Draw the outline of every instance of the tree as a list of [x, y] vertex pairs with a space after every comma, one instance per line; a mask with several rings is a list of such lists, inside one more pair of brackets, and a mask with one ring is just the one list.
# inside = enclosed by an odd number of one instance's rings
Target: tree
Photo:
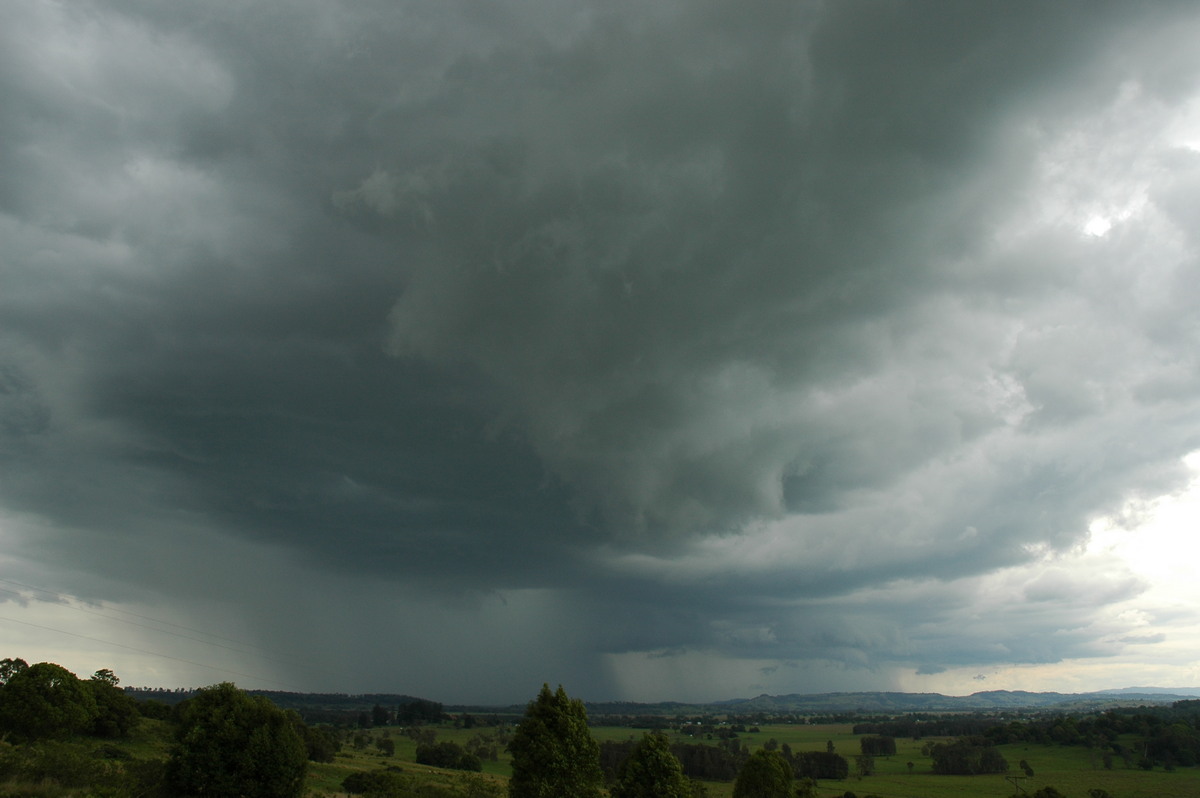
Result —
[[97, 713], [92, 725], [92, 733], [98, 736], [111, 738], [127, 736], [140, 722], [141, 714], [135, 701], [118, 687], [119, 680], [110, 669], [100, 669], [85, 684], [91, 691], [97, 707]]
[[960, 738], [952, 743], [941, 743], [933, 744], [930, 750], [933, 772], [939, 774], [964, 775], [994, 774], [1008, 772], [1008, 763], [999, 752], [986, 738], [977, 736]]
[[88, 730], [98, 714], [96, 701], [90, 689], [70, 671], [56, 664], [43, 662], [24, 668], [9, 666], [9, 677], [0, 689], [0, 731], [10, 731], [16, 738], [30, 740], [67, 737]]
[[865, 755], [874, 756], [890, 756], [896, 754], [895, 738], [890, 736], [865, 736], [860, 739], [861, 754]]
[[679, 759], [671, 752], [668, 738], [660, 734], [649, 734], [644, 736], [620, 768], [617, 783], [611, 791], [612, 798], [690, 798], [692, 794], [691, 785], [683, 773]]
[[105, 683], [113, 687], [117, 687], [120, 681], [111, 669], [103, 668], [96, 671], [91, 678], [92, 681]]
[[0, 685], [6, 684], [11, 677], [28, 669], [28, 663], [22, 659], [18, 658], [6, 658], [0, 661]]
[[177, 743], [168, 762], [167, 779], [172, 794], [210, 798], [296, 798], [303, 794], [308, 751], [295, 729], [294, 720], [264, 697], [247, 695], [230, 682], [199, 690], [196, 696], [179, 706], [180, 724], [177, 734]]
[[844, 757], [835, 753], [816, 751], [805, 751], [795, 754], [792, 765], [796, 776], [817, 779], [830, 779], [841, 780], [846, 778], [849, 774], [849, 763]]
[[430, 745], [418, 744], [415, 754], [415, 758], [418, 763], [442, 768], [472, 771], [478, 772], [482, 770], [482, 763], [479, 757], [466, 751], [463, 747], [452, 741], [445, 741]]
[[524, 716], [507, 747], [512, 756], [512, 776], [509, 783], [509, 798], [600, 798], [603, 778], [599, 763], [599, 749], [588, 728], [586, 709], [581, 701], [569, 698], [561, 684], [554, 693], [545, 683], [537, 698], [528, 705]]
[[778, 751], [757, 750], [752, 755], [739, 772], [733, 788], [733, 798], [790, 798], [792, 785], [792, 768]]
[[306, 726], [297, 714], [292, 716], [293, 726], [306, 748], [308, 759], [315, 762], [330, 763], [335, 760], [335, 756], [341, 745], [337, 735], [330, 728]]

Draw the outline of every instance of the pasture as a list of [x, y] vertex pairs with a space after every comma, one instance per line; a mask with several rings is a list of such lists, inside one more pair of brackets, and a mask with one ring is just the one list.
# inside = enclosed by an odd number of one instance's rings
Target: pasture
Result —
[[[855, 775], [855, 756], [860, 753], [859, 738], [848, 724], [833, 725], [763, 725], [757, 733], [738, 733], [738, 739], [752, 750], [763, 747], [773, 738], [778, 745], [788, 744], [793, 751], [824, 751], [829, 743], [850, 762], [851, 774], [845, 781], [821, 780], [816, 791], [820, 798], [839, 798], [849, 791], [861, 798], [872, 795], [882, 798], [1006, 798], [1015, 794], [1014, 784], [999, 775], [962, 776], [934, 775], [929, 757], [921, 755], [921, 746], [949, 738], [896, 739], [896, 756], [875, 758], [875, 774], [860, 778]], [[1200, 794], [1200, 768], [1180, 768], [1170, 773], [1159, 768], [1148, 772], [1126, 765], [1119, 759], [1106, 771], [1098, 754], [1086, 748], [1054, 745], [1016, 744], [998, 747], [1010, 765], [1009, 776], [1022, 775], [1018, 763], [1024, 759], [1034, 771], [1034, 777], [1021, 779], [1020, 786], [1030, 795], [1041, 787], [1053, 786], [1069, 798], [1089, 798], [1089, 790], [1100, 787], [1116, 798], [1192, 798]], [[419, 781], [451, 786], [461, 782], [461, 773], [415, 764], [416, 743], [394, 728], [367, 731], [373, 739], [387, 732], [397, 747], [393, 756], [383, 756], [371, 745], [359, 751], [347, 744], [334, 763], [312, 765], [308, 787], [315, 794], [338, 794], [342, 778], [354, 771], [398, 766]], [[646, 732], [628, 727], [596, 726], [591, 731], [597, 741], [638, 740]], [[438, 740], [450, 740], [464, 746], [474, 735], [491, 733], [493, 729], [459, 729], [445, 725], [435, 726]], [[509, 760], [501, 745], [497, 761], [484, 761], [484, 777], [501, 784], [509, 774]], [[732, 782], [704, 782], [712, 798], [729, 798], [732, 794]], [[669, 730], [671, 741], [713, 743], [717, 740], [691, 738]]]

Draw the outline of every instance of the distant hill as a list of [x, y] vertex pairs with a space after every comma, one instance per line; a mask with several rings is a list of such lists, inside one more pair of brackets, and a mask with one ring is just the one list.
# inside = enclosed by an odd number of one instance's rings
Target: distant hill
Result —
[[[937, 693], [873, 692], [846, 692], [811, 694], [766, 695], [708, 703], [659, 702], [655, 703], [619, 702], [584, 702], [590, 716], [644, 716], [675, 717], [683, 715], [718, 714], [816, 715], [853, 713], [868, 714], [1018, 710], [1094, 710], [1125, 706], [1162, 705], [1200, 697], [1200, 688], [1129, 687], [1082, 693], [1034, 692], [1001, 690], [977, 692], [967, 696], [949, 696]], [[303, 712], [351, 712], [370, 711], [375, 704], [392, 710], [398, 705], [423, 700], [401, 694], [313, 694], [255, 690], [250, 692], [266, 697], [282, 707]], [[482, 713], [518, 717], [525, 711], [525, 704], [515, 705], [445, 705], [446, 713]], [[152, 698], [172, 704], [190, 697], [194, 691], [125, 688], [134, 698]]]
[[1177, 696], [1200, 697], [1200, 688], [1171, 688], [1149, 687], [1129, 687], [1097, 691], [1101, 694], [1118, 694], [1122, 695], [1131, 694], [1156, 694]]
[[779, 696], [761, 695], [755, 698], [724, 701], [710, 706], [726, 713], [818, 713], [851, 712], [869, 713], [935, 711], [978, 711], [1007, 709], [1092, 708], [1146, 704], [1165, 704], [1200, 696], [1200, 689], [1186, 688], [1171, 690], [1160, 688], [1125, 688], [1085, 693], [1030, 692], [1001, 690], [977, 692], [967, 696], [948, 696], [936, 693], [858, 692], [814, 694], [794, 694]]

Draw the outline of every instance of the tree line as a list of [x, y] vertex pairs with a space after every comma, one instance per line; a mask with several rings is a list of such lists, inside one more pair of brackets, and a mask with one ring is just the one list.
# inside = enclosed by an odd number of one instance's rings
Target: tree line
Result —
[[[307, 726], [296, 713], [281, 709], [265, 698], [247, 694], [229, 682], [195, 691], [191, 697], [173, 707], [157, 701], [136, 701], [118, 687], [119, 681], [110, 669], [97, 670], [90, 679], [81, 679], [60, 665], [45, 662], [28, 665], [24, 660], [9, 658], [0, 663], [0, 781], [39, 783], [49, 778], [67, 787], [100, 788], [105, 795], [176, 796], [242, 796], [246, 798], [297, 798], [302, 795], [309, 760], [332, 761], [339, 743], [329, 731]], [[136, 760], [118, 746], [100, 746], [97, 757], [84, 756], [58, 742], [83, 736], [105, 739], [126, 738], [143, 717], [166, 721], [173, 727], [173, 742], [166, 760]]]

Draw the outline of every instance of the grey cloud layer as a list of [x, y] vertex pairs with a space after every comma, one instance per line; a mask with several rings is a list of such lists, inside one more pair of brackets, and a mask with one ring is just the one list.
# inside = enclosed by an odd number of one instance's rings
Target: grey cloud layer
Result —
[[[953, 590], [928, 583], [988, 573], [1079, 542], [1093, 517], [1181, 483], [1180, 455], [1199, 447], [1193, 242], [1197, 156], [1181, 149], [1141, 153], [1137, 174], [1160, 175], [1146, 201], [1157, 212], [1094, 241], [1052, 214], [1095, 188], [1071, 171], [1071, 141], [1084, 140], [1131, 83], [1148, 110], [1191, 96], [1196, 65], [1175, 38], [1193, 25], [1184, 8], [1023, 4], [702, 4], [611, 7], [443, 4], [151, 4], [8, 5], [0, 86], [0, 226], [8, 246], [0, 264], [0, 502], [57, 530], [21, 549], [48, 568], [68, 562], [136, 582], [138, 547], [190, 528], [288, 548], [310, 569], [388, 577], [445, 593], [559, 588], [593, 635], [572, 641], [577, 653], [702, 650], [730, 655], [942, 666], [983, 661], [1037, 661], [1113, 650], [1114, 643], [1060, 634], [1137, 589], [1120, 577], [1093, 602], [1056, 601], [1052, 583], [1010, 594], [1000, 651], [957, 631]], [[1118, 174], [1138, 132], [1094, 164]], [[854, 598], [900, 578], [887, 603]]]

